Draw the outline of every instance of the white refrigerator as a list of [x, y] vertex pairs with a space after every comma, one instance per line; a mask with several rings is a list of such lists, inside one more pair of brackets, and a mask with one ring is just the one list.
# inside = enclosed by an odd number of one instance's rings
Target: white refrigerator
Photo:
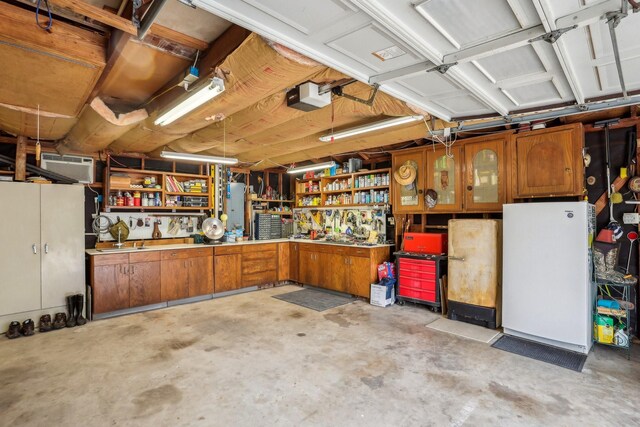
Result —
[[550, 203], [524, 203], [503, 205], [503, 325], [505, 334], [519, 337], [587, 354], [591, 348], [593, 329], [592, 315], [595, 290], [592, 274], [591, 258], [591, 247], [595, 232], [595, 207], [587, 202], [554, 202]]

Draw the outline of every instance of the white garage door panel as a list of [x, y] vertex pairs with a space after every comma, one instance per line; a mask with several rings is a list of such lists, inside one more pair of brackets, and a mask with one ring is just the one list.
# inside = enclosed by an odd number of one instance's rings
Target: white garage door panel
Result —
[[309, 0], [298, 0], [291, 2], [279, 0], [243, 0], [247, 3], [253, 6], [257, 9], [308, 35], [331, 25], [337, 21], [347, 18], [355, 12], [348, 4], [339, 0], [329, 0], [325, 1]]
[[[386, 33], [386, 31], [377, 25], [372, 23], [329, 42], [327, 45], [332, 48], [345, 55], [350, 56], [377, 73], [379, 73], [405, 67], [425, 60], [413, 54], [407, 46], [405, 46]], [[375, 52], [395, 46], [396, 46], [406, 53], [395, 58], [383, 61], [374, 55]]]

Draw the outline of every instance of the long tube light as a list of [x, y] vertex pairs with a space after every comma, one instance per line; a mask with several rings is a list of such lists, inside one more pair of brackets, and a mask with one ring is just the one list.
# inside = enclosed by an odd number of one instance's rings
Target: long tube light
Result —
[[233, 158], [223, 157], [203, 155], [166, 151], [162, 151], [159, 155], [163, 158], [178, 160], [189, 161], [218, 164], [225, 164], [232, 165], [238, 163], [238, 158]]
[[302, 173], [305, 172], [325, 169], [335, 167], [336, 165], [335, 161], [327, 162], [297, 167], [287, 169], [287, 173], [292, 174]]
[[319, 140], [323, 142], [329, 142], [335, 140], [349, 137], [378, 130], [423, 120], [423, 116], [419, 115], [415, 115], [413, 116], [406, 116], [385, 120], [370, 124], [341, 131], [321, 136]]
[[164, 112], [154, 121], [155, 125], [165, 126], [171, 123], [219, 95], [225, 90], [224, 82], [221, 78], [213, 77], [210, 82], [198, 88], [192, 90], [186, 98]]

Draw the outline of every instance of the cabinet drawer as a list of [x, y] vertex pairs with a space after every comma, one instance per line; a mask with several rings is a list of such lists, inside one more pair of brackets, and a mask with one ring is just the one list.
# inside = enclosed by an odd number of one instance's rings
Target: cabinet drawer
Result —
[[398, 293], [401, 297], [405, 297], [424, 301], [433, 302], [437, 302], [437, 295], [435, 290], [433, 291], [408, 288], [400, 286]]
[[243, 261], [262, 260], [270, 260], [276, 262], [277, 258], [277, 254], [275, 250], [267, 250], [269, 251], [264, 251], [252, 253], [243, 253], [242, 256]]
[[275, 270], [273, 271], [264, 271], [256, 273], [250, 274], [243, 274], [242, 279], [242, 287], [254, 286], [259, 285], [277, 282], [277, 275]]
[[351, 256], [365, 257], [369, 257], [370, 255], [370, 249], [366, 248], [347, 248], [348, 250], [348, 254]]
[[125, 253], [121, 254], [99, 255], [92, 256], [92, 265], [97, 266], [106, 265], [123, 264], [127, 264], [129, 261], [129, 253]]
[[242, 252], [243, 254], [255, 252], [271, 251], [275, 252], [277, 248], [277, 244], [273, 243], [275, 244], [253, 244], [243, 245], [242, 248]]
[[243, 276], [246, 274], [252, 274], [257, 273], [263, 271], [276, 271], [276, 264], [274, 260], [258, 260], [246, 261], [244, 258], [242, 261], [242, 272]]
[[139, 252], [129, 253], [129, 262], [132, 263], [148, 262], [159, 261], [161, 260], [161, 256], [160, 251], [148, 251], [144, 250]]
[[162, 260], [180, 259], [184, 259], [198, 257], [213, 256], [212, 248], [199, 248], [197, 249], [168, 250], [162, 251]]
[[218, 255], [223, 255], [238, 254], [242, 252], [242, 247], [238, 245], [233, 245], [235, 246], [220, 246], [215, 248], [215, 254]]
[[401, 275], [399, 278], [399, 287], [407, 287], [418, 290], [426, 290], [435, 292], [436, 288], [436, 283], [435, 279], [418, 279], [407, 277]]

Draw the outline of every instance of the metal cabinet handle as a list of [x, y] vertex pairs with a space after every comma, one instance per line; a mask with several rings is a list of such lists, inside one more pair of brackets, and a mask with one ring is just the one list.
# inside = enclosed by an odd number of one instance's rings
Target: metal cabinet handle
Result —
[[465, 258], [464, 257], [448, 256], [448, 258], [449, 260], [460, 261], [464, 262], [465, 260]]
[[45, 254], [48, 254], [49, 252], [49, 247], [48, 243], [45, 243], [44, 248]]
[[38, 253], [37, 250], [37, 245], [35, 244], [33, 244], [32, 247], [33, 254], [37, 254]]
[[135, 268], [133, 265], [129, 268], [131, 268], [131, 273], [134, 274], [135, 274]]

